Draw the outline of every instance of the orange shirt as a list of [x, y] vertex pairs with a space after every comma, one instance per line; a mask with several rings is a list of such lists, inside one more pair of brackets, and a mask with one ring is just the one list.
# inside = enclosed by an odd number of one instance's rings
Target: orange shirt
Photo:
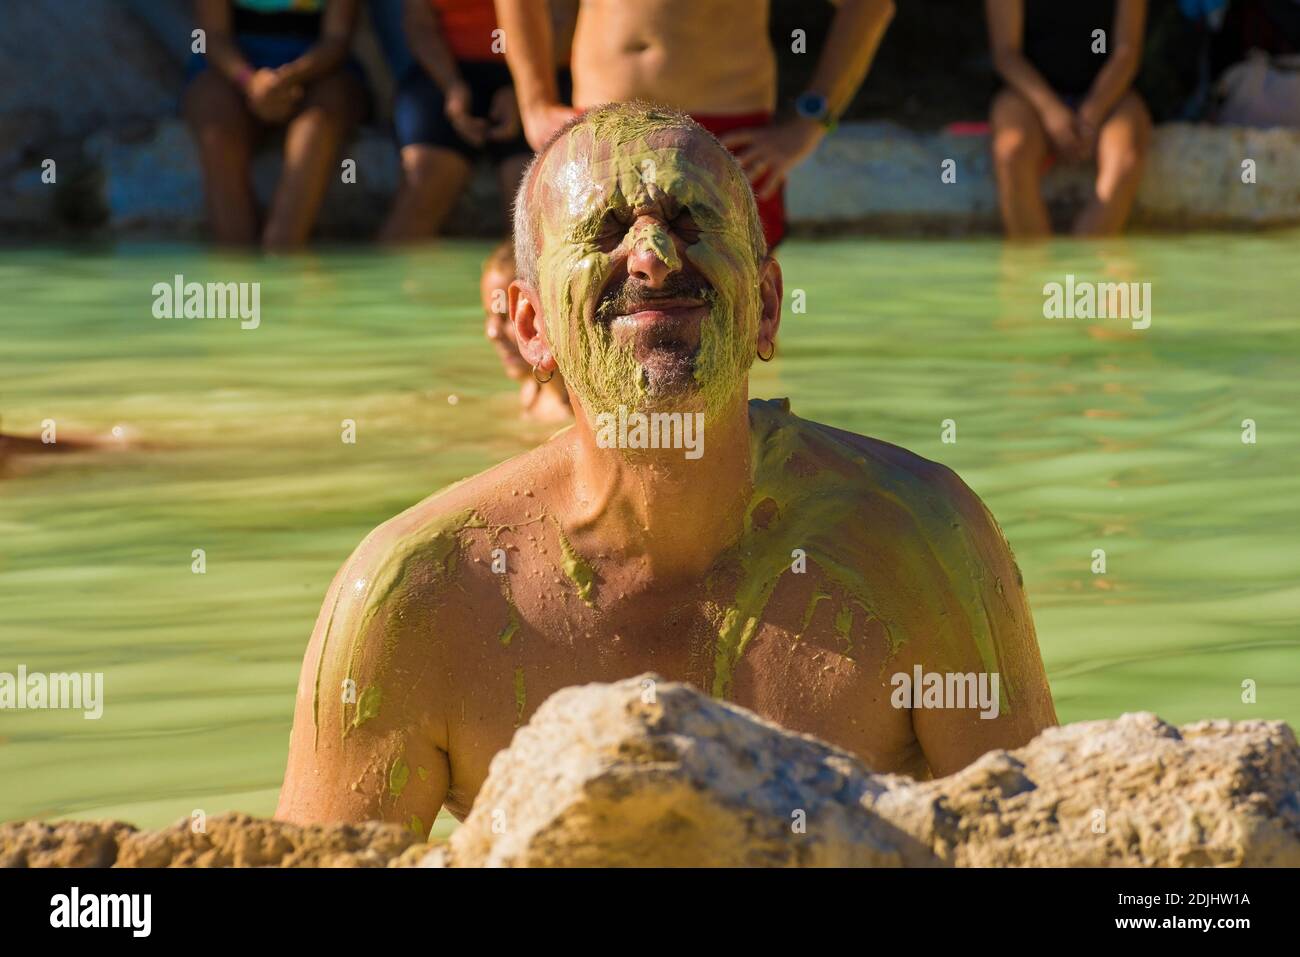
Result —
[[492, 35], [497, 26], [493, 0], [431, 0], [445, 39], [455, 59], [461, 61], [504, 61], [503, 55], [492, 50], [494, 39]]

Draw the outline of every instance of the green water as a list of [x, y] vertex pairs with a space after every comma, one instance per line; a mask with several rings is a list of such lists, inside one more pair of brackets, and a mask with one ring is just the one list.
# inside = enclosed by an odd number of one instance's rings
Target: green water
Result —
[[[518, 421], [513, 396], [482, 336], [475, 281], [485, 245], [447, 245], [412, 255], [340, 250], [281, 260], [219, 258], [198, 248], [0, 251], [0, 414], [4, 431], [35, 435], [52, 418], [62, 437], [124, 428], [134, 449], [12, 460], [0, 482], [0, 671], [103, 671], [106, 707], [99, 722], [58, 711], [0, 712], [0, 820], [32, 816], [115, 817], [154, 827], [200, 810], [271, 813], [283, 769], [299, 662], [327, 582], [368, 529], [444, 484], [526, 449], [550, 431]], [[791, 243], [782, 252], [789, 308], [802, 289], [806, 312], [785, 315], [777, 362], [755, 369], [752, 395], [789, 395], [798, 413], [897, 443], [955, 467], [996, 513], [1020, 559], [1060, 717], [1065, 722], [1149, 709], [1176, 723], [1207, 717], [1300, 719], [1300, 551], [1294, 495], [1300, 470], [1300, 234], [1143, 240], [1010, 251], [993, 241]], [[1152, 282], [1153, 325], [1136, 333], [1125, 320], [1044, 320], [1042, 283], [1082, 278]], [[190, 280], [261, 281], [261, 327], [242, 331], [235, 320], [154, 319], [152, 285], [178, 273]], [[1241, 442], [1243, 418], [1257, 422], [1257, 444]], [[1106, 549], [1107, 574], [1090, 572], [1095, 548]], [[341, 442], [342, 419], [356, 421], [356, 444]], [[941, 443], [942, 420], [956, 421], [956, 444]], [[193, 549], [205, 549], [206, 574], [191, 572]], [[1257, 682], [1257, 703], [1241, 702], [1244, 679]]]

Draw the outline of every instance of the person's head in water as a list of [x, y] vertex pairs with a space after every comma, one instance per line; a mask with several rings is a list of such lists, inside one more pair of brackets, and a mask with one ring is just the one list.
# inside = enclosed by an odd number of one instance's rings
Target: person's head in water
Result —
[[480, 279], [480, 294], [485, 320], [485, 334], [495, 349], [507, 376], [520, 384], [520, 404], [524, 416], [542, 421], [556, 422], [568, 419], [571, 414], [563, 377], [553, 372], [540, 378], [534, 376], [528, 361], [521, 355], [508, 309], [508, 288], [515, 278], [516, 272], [513, 244], [508, 240], [503, 240], [492, 251], [484, 262]]
[[509, 318], [507, 289], [516, 276], [516, 267], [512, 242], [503, 239], [491, 252], [483, 264], [480, 281], [480, 295], [485, 321], [485, 335], [493, 345], [507, 375], [512, 379], [522, 382], [530, 376], [530, 367], [520, 354], [516, 344], [512, 325]]
[[702, 410], [710, 420], [735, 403], [757, 350], [769, 353], [779, 320], [780, 270], [768, 255], [754, 198], [744, 173], [721, 143], [686, 115], [663, 108], [632, 103], [596, 107], [567, 124], [539, 153], [523, 178], [515, 206], [516, 283], [511, 286], [511, 308], [524, 358], [543, 371], [558, 367], [589, 417], [623, 406], [644, 410]]

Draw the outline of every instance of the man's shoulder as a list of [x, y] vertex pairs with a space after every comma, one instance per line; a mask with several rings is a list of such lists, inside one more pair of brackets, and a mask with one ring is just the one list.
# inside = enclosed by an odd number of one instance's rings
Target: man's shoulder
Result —
[[989, 661], [995, 635], [1011, 621], [1032, 637], [1032, 627], [1023, 598], [1023, 579], [1001, 529], [982, 501], [953, 470], [893, 444], [796, 417], [785, 406], [768, 404], [751, 409], [751, 421], [762, 425], [750, 431], [767, 462], [761, 471], [779, 476], [768, 480], [777, 491], [771, 495], [794, 533], [808, 542], [810, 560], [817, 549], [842, 568], [862, 576], [866, 591], [892, 610], [887, 616], [900, 636], [924, 636], [918, 650], [951, 633], [956, 611], [964, 611], [972, 630], [962, 639]]
[[808, 487], [823, 485], [868, 509], [886, 499], [913, 510], [921, 508], [928, 512], [954, 512], [982, 505], [975, 494], [952, 469], [895, 444], [800, 417], [791, 411], [788, 399], [751, 400], [750, 413], [754, 457], [761, 473], [785, 472], [809, 480]]
[[431, 597], [438, 588], [461, 578], [480, 564], [461, 561], [467, 549], [488, 538], [487, 531], [520, 521], [531, 505], [536, 510], [533, 487], [539, 475], [546, 474], [549, 449], [545, 445], [440, 490], [376, 527], [362, 540], [346, 563], [342, 577], [364, 594], [367, 605], [386, 602], [418, 588]]

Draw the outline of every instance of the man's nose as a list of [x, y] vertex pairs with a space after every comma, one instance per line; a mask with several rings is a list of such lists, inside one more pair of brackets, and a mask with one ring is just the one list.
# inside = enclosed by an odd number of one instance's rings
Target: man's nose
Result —
[[672, 237], [664, 221], [652, 216], [642, 216], [635, 221], [628, 235], [629, 251], [627, 262], [628, 274], [654, 288], [664, 283], [670, 275], [683, 267]]

